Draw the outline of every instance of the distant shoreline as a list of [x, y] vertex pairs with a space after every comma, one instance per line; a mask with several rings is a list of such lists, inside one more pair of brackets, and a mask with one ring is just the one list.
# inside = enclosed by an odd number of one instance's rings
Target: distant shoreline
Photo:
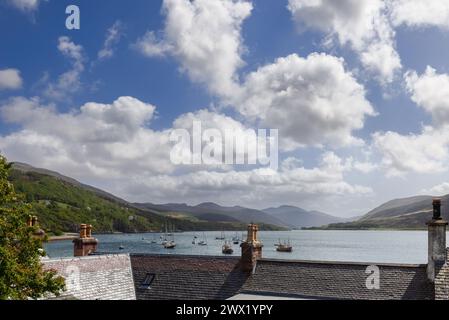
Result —
[[60, 236], [49, 236], [48, 238], [48, 242], [52, 242], [68, 240], [72, 240], [77, 238], [78, 236], [78, 234], [76, 233], [67, 233]]

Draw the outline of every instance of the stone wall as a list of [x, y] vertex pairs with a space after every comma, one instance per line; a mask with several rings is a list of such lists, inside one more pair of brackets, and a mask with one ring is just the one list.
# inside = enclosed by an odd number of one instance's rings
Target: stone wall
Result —
[[[446, 262], [439, 270], [435, 279], [435, 299], [438, 300], [449, 300], [449, 267], [448, 258], [446, 258]], [[447, 250], [447, 257], [449, 257], [449, 247]]]

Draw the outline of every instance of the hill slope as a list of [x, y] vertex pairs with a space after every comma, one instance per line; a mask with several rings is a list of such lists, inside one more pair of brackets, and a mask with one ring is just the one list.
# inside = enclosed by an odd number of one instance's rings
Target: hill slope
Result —
[[[378, 228], [393, 229], [425, 229], [427, 221], [431, 219], [432, 215], [432, 196], [418, 196], [392, 200], [372, 210], [358, 220], [350, 223], [338, 223], [327, 226], [328, 229], [374, 229]], [[449, 220], [449, 194], [442, 198], [442, 217]]]

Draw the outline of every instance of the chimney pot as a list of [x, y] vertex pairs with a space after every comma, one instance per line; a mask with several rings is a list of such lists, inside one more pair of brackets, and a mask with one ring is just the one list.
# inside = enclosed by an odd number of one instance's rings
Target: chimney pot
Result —
[[27, 226], [29, 227], [33, 227], [33, 217], [30, 215], [29, 214], [27, 221]]
[[436, 220], [440, 220], [442, 219], [441, 214], [441, 199], [439, 198], [434, 198], [433, 201], [433, 219]]
[[90, 224], [86, 226], [86, 236], [87, 238], [91, 238], [92, 236], [92, 227], [93, 229], [92, 224], [91, 226]]
[[85, 224], [81, 224], [80, 227], [80, 238], [82, 239], [87, 237], [87, 225]]

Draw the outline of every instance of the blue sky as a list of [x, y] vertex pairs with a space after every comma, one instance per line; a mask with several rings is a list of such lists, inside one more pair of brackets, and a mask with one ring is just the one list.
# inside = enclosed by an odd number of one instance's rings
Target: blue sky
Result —
[[[161, 1], [136, 1], [125, 10], [123, 1], [96, 1], [94, 5], [89, 1], [79, 1], [75, 3], [81, 8], [81, 30], [68, 31], [65, 26], [65, 8], [74, 1], [43, 2], [37, 13], [25, 14], [3, 4], [1, 14], [1, 36], [8, 44], [8, 50], [2, 50], [0, 58], [4, 66], [18, 66], [27, 82], [22, 92], [12, 92], [13, 96], [19, 93], [30, 96], [38, 94], [38, 89], [34, 90], [33, 86], [47, 71], [53, 78], [67, 69], [68, 62], [56, 49], [58, 38], [63, 35], [70, 36], [73, 41], [82, 45], [89, 60], [94, 60], [104, 41], [106, 30], [118, 20], [124, 23], [124, 40], [117, 45], [115, 58], [107, 62], [87, 67], [87, 72], [83, 73], [82, 77], [88, 89], [71, 96], [71, 101], [58, 102], [58, 108], [65, 110], [74, 106], [78, 106], [88, 101], [110, 101], [119, 96], [130, 95], [145, 101], [151, 101], [159, 106], [161, 125], [169, 125], [176, 114], [209, 103], [210, 97], [201, 90], [179, 75], [176, 65], [167, 60], [157, 61], [150, 61], [131, 49], [130, 45], [148, 28], [161, 28], [163, 21], [160, 13]], [[2, 92], [2, 96], [11, 94]], [[95, 89], [88, 88], [94, 84]]]
[[[0, 149], [11, 161], [21, 161], [61, 172], [134, 201], [199, 203], [205, 201], [214, 201], [221, 204], [260, 207], [290, 204], [343, 216], [358, 215], [387, 200], [424, 193], [440, 194], [449, 193], [449, 173], [445, 162], [449, 157], [446, 120], [449, 110], [449, 59], [449, 6], [443, 2], [432, 11], [420, 15], [421, 0], [403, 1], [377, 0], [368, 5], [352, 0], [344, 0], [338, 8], [330, 0], [322, 0], [313, 5], [303, 0], [277, 1], [211, 0], [208, 5], [204, 0], [131, 1], [116, 0], [76, 1], [3, 0], [0, 4]], [[276, 128], [280, 130], [280, 160], [285, 162], [284, 168], [268, 182], [260, 178], [258, 168], [177, 167], [169, 164], [167, 134], [171, 128], [178, 128], [192, 118], [199, 119], [211, 127]], [[81, 9], [81, 30], [67, 30], [65, 8], [73, 3]], [[102, 59], [98, 57], [112, 28], [116, 32], [107, 48], [112, 55]], [[63, 76], [72, 77], [65, 84], [60, 81]], [[175, 15], [193, 18], [189, 23]]]

